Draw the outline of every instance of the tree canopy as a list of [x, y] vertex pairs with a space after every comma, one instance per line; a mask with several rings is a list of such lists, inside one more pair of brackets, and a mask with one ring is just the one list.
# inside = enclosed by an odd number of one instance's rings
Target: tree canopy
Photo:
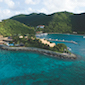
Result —
[[4, 21], [0, 22], [0, 34], [6, 36], [11, 36], [15, 34], [23, 34], [21, 35], [28, 34], [34, 34], [34, 28], [33, 27], [29, 27], [26, 25], [15, 20], [8, 19], [6, 20], [2, 20]]
[[59, 32], [64, 33], [73, 33], [71, 32], [75, 31], [79, 33], [85, 33], [85, 28], [84, 30], [85, 26], [85, 23], [84, 25], [85, 19], [85, 13], [79, 14], [74, 14], [69, 12], [63, 11], [65, 12], [59, 12], [48, 15], [41, 13], [40, 14], [34, 13], [27, 15], [20, 15], [12, 17], [11, 19], [16, 20], [25, 24], [29, 26], [37, 27], [35, 26], [40, 25], [45, 25], [45, 28], [42, 30], [45, 32], [57, 32], [61, 33]]

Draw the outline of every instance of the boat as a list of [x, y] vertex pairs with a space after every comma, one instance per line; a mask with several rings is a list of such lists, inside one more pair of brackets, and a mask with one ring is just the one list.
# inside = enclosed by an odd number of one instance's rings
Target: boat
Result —
[[48, 33], [41, 33], [44, 35], [48, 35]]
[[39, 34], [34, 35], [37, 37], [38, 37], [42, 36]]
[[71, 51], [71, 48], [69, 47], [66, 48], [70, 51]]
[[51, 40], [51, 38], [47, 39], [50, 40]]
[[82, 37], [85, 38], [85, 36]]

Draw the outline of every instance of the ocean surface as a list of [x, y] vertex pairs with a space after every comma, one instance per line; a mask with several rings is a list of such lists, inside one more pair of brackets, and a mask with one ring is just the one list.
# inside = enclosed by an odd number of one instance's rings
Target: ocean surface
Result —
[[[42, 36], [39, 38], [46, 38], [44, 39], [52, 38], [50, 39], [70, 40], [68, 41], [72, 40], [77, 42], [78, 43], [76, 46], [76, 44], [64, 42], [67, 46], [71, 48], [71, 52], [76, 54], [78, 58], [76, 60], [72, 60], [60, 59], [48, 56], [33, 52], [21, 51], [11, 51], [1, 50], [0, 48], [0, 85], [85, 85], [85, 38], [83, 38], [83, 35], [76, 35], [58, 34], [50, 34], [46, 36]], [[57, 44], [57, 43], [61, 43], [63, 42], [51, 41]]]

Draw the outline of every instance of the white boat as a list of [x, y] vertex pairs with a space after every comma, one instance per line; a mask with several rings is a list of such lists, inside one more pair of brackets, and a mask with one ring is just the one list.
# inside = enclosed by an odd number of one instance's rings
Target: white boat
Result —
[[58, 41], [58, 39], [55, 40]]
[[34, 35], [37, 37], [38, 37], [42, 36], [39, 34]]
[[61, 41], [66, 41], [64, 39]]
[[51, 40], [51, 38], [47, 39], [50, 40]]
[[67, 47], [68, 50], [71, 51], [71, 48]]
[[85, 36], [82, 37], [85, 38]]
[[48, 35], [48, 33], [41, 33], [44, 35]]

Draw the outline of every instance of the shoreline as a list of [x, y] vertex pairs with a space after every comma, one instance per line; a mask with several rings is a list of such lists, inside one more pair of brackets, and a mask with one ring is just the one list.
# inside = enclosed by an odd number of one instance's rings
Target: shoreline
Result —
[[66, 53], [62, 53], [54, 52], [52, 51], [39, 48], [31, 47], [9, 47], [4, 45], [0, 45], [0, 48], [4, 50], [15, 51], [30, 51], [39, 53], [50, 56], [63, 59], [76, 59], [77, 57], [75, 54], [71, 53], [71, 55], [70, 55]]
[[85, 34], [79, 34], [67, 33], [47, 33], [50, 34], [65, 34], [69, 35], [67, 34], [72, 35], [80, 35], [85, 36]]

